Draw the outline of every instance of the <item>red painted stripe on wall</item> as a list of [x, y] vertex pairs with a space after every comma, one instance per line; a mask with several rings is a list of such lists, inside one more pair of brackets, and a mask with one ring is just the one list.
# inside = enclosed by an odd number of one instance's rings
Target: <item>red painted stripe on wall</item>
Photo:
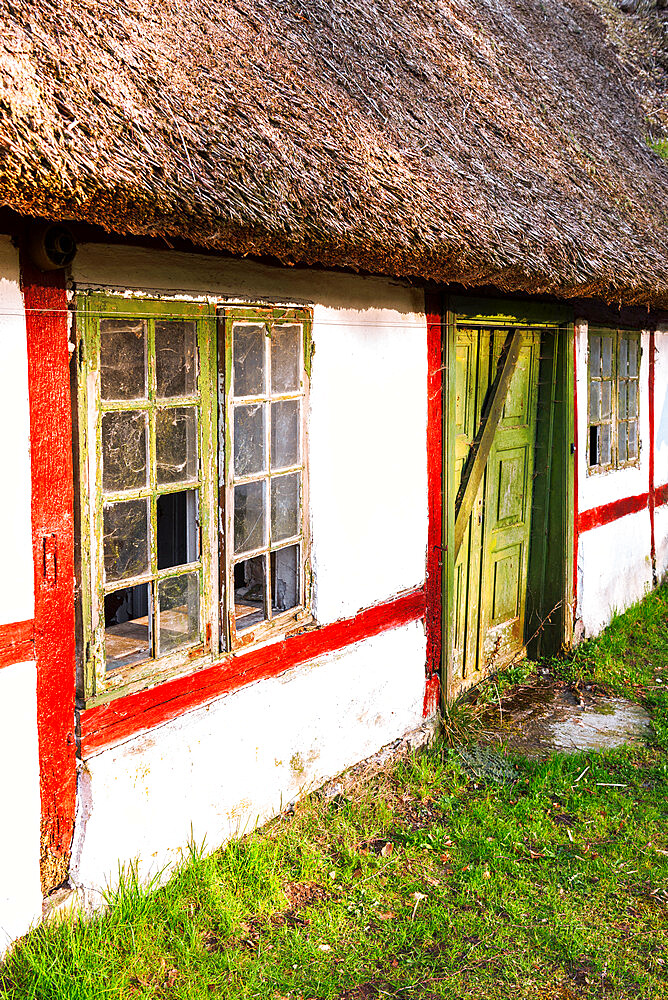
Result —
[[425, 591], [421, 587], [387, 603], [362, 611], [353, 618], [306, 631], [269, 646], [227, 657], [219, 663], [196, 673], [171, 680], [152, 689], [117, 698], [106, 704], [87, 709], [81, 716], [81, 752], [84, 757], [104, 747], [166, 722], [189, 710], [255, 681], [278, 675], [293, 667], [423, 617], [425, 613]]
[[578, 532], [585, 532], [592, 529], [612, 522], [629, 514], [636, 513], [647, 508], [649, 495], [646, 493], [635, 496], [627, 497], [578, 513]]
[[426, 678], [423, 712], [425, 718], [433, 715], [439, 707], [442, 647], [442, 566], [443, 561], [442, 514], [443, 481], [442, 468], [442, 443], [443, 359], [442, 296], [428, 294], [426, 302], [427, 322], [428, 376], [427, 382], [428, 404], [427, 439], [428, 507], [429, 513], [426, 570], [426, 613], [425, 617], [427, 644]]
[[33, 620], [0, 625], [0, 668], [34, 659], [34, 624]]
[[75, 659], [73, 489], [71, 414], [67, 311], [64, 271], [41, 272], [21, 253], [21, 280], [26, 316], [28, 371], [29, 377], [33, 547], [35, 598], [34, 638], [37, 667], [37, 718], [39, 749], [42, 826], [42, 876], [44, 892], [54, 888], [67, 877], [75, 813], [76, 772], [74, 719], [75, 703]]

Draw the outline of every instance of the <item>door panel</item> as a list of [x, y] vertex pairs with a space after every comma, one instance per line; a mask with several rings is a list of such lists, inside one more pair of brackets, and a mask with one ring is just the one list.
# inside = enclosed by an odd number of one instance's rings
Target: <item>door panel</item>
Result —
[[[512, 377], [483, 478], [455, 565], [454, 594], [455, 609], [452, 666], [452, 688], [469, 686], [523, 652], [526, 587], [532, 493], [540, 332], [528, 330], [522, 332], [522, 345], [517, 367]], [[479, 426], [485, 400], [494, 379], [507, 333], [505, 329], [461, 328], [457, 330], [455, 476], [459, 486]]]

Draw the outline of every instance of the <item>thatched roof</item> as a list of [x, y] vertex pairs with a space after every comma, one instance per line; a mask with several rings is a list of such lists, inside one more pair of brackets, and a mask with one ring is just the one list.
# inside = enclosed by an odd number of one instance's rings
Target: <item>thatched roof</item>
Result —
[[[187, 238], [204, 247], [377, 272], [564, 295], [599, 295], [615, 301], [668, 305], [668, 166], [644, 141], [650, 127], [632, 78], [611, 42], [601, 10], [609, 0], [213, 0], [128, 0], [0, 0], [4, 26], [0, 44], [0, 203], [24, 214], [95, 223], [117, 233]], [[666, 72], [657, 82], [661, 101], [666, 102]]]

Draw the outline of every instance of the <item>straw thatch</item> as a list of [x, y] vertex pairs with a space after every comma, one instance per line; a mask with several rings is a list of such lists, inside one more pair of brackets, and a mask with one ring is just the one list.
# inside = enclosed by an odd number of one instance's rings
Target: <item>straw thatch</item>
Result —
[[[315, 263], [518, 290], [602, 296], [614, 302], [668, 304], [668, 166], [644, 142], [650, 126], [622, 52], [612, 44], [603, 0], [201, 0], [127, 0], [0, 0], [4, 24], [0, 47], [0, 202], [23, 214], [90, 222], [119, 233], [187, 238], [204, 247], [277, 257], [286, 262]], [[654, 81], [664, 102], [666, 71]]]

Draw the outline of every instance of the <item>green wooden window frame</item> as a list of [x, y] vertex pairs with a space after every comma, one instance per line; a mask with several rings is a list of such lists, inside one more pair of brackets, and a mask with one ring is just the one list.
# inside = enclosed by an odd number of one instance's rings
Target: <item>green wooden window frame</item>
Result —
[[638, 467], [640, 459], [639, 416], [639, 379], [641, 352], [641, 337], [639, 332], [602, 328], [590, 328], [588, 335], [588, 421], [587, 454], [588, 473], [593, 474], [628, 467]]
[[[303, 309], [270, 309], [227, 307], [219, 311], [219, 370], [224, 372], [224, 390], [219, 397], [219, 424], [225, 436], [219, 449], [219, 477], [225, 491], [224, 516], [220, 537], [221, 592], [227, 595], [221, 606], [221, 628], [227, 628], [227, 640], [232, 651], [310, 621], [310, 539], [308, 509], [308, 428], [307, 423], [311, 349], [311, 312]], [[287, 384], [277, 384], [274, 373], [280, 371], [277, 352], [284, 335], [291, 334], [298, 351], [295, 369]], [[253, 421], [257, 432], [253, 456], [237, 454], [234, 429], [245, 421]], [[288, 488], [298, 496], [293, 525], [280, 525], [280, 497]], [[274, 430], [290, 425], [294, 450], [281, 461], [279, 437]], [[241, 375], [240, 363], [248, 347], [255, 356], [255, 370], [258, 382]], [[243, 508], [251, 502], [262, 511], [249, 537]]]
[[[310, 621], [310, 590], [306, 421], [311, 349], [311, 310], [303, 309], [218, 308], [211, 302], [156, 300], [84, 292], [77, 297], [77, 447], [79, 476], [78, 511], [78, 575], [80, 582], [80, 692], [85, 705], [92, 705], [206, 666], [233, 649], [265, 640]], [[232, 327], [240, 319], [264, 324], [269, 335], [276, 324], [299, 323], [302, 331], [299, 392], [268, 397], [265, 403], [298, 396], [301, 401], [301, 465], [287, 471], [301, 475], [300, 604], [284, 614], [270, 614], [263, 624], [238, 636], [233, 621], [234, 546], [231, 540], [233, 430], [228, 419], [232, 409]], [[115, 345], [111, 331], [128, 327], [136, 331], [129, 337], [135, 364], [127, 369], [136, 383], [140, 368], [145, 372], [143, 387], [120, 399], [109, 393], [109, 365], [101, 365], [103, 342]], [[105, 625], [105, 611], [115, 595], [119, 603], [142, 599], [147, 612], [128, 621], [147, 639], [137, 639], [138, 653], [126, 660], [112, 657], [123, 631], [124, 649], [132, 646], [127, 629]], [[168, 331], [183, 330], [184, 345], [191, 338], [196, 376], [171, 392], [165, 371], [173, 342]], [[143, 533], [138, 543], [141, 559], [115, 563], [114, 524], [129, 512]], [[169, 563], [161, 566], [159, 516], [179, 504], [188, 515], [166, 521], [185, 537], [174, 547]], [[186, 363], [175, 381], [185, 379]]]

